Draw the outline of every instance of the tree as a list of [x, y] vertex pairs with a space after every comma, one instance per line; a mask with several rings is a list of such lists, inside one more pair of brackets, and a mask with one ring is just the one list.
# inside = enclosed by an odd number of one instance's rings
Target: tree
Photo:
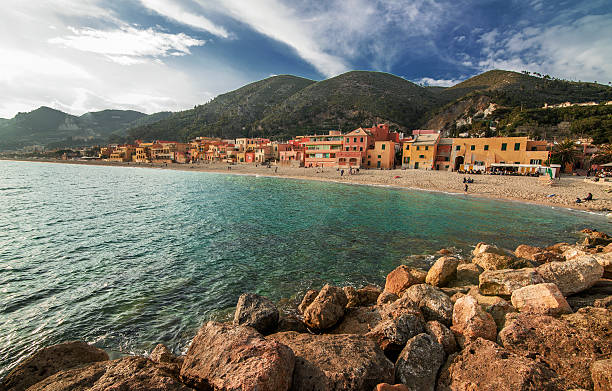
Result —
[[575, 144], [571, 139], [567, 139], [557, 144], [554, 148], [552, 154], [552, 159], [560, 164], [563, 172], [567, 165], [573, 165], [576, 160], [577, 155], [576, 151]]
[[593, 157], [591, 160], [592, 165], [593, 164], [604, 164], [612, 162], [612, 144], [603, 144], [598, 147], [598, 151]]

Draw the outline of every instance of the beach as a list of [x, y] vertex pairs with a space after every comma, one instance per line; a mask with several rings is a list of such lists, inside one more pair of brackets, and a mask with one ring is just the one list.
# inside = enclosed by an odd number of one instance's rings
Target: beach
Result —
[[[229, 174], [257, 175], [308, 180], [331, 181], [352, 184], [385, 186], [462, 194], [523, 202], [597, 212], [606, 212], [612, 210], [612, 194], [605, 191], [612, 188], [612, 182], [601, 184], [586, 180], [582, 177], [565, 176], [551, 184], [543, 178], [516, 176], [474, 175], [465, 175], [454, 172], [419, 170], [371, 170], [361, 169], [359, 173], [349, 175], [346, 169], [343, 176], [334, 168], [301, 168], [278, 165], [266, 166], [251, 164], [203, 163], [187, 164], [152, 164], [128, 162], [43, 160], [47, 162], [112, 166], [141, 167], [190, 171], [217, 172]], [[576, 199], [586, 197], [589, 192], [593, 195], [593, 200], [577, 204]], [[475, 181], [468, 185], [467, 194], [465, 190], [464, 177], [469, 177]]]

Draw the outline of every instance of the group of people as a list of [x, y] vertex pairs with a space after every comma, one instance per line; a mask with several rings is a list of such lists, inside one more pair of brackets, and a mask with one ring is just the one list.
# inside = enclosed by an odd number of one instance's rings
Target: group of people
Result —
[[577, 198], [575, 202], [578, 203], [580, 203], [593, 200], [593, 197], [591, 193], [589, 192], [585, 198], [581, 200], [580, 198]]
[[[349, 175], [353, 175], [359, 173], [359, 168], [355, 168], [355, 170], [353, 167], [349, 167], [348, 174]], [[337, 168], [337, 170], [338, 172], [339, 170], [341, 178], [344, 174], [345, 170], [343, 169]]]

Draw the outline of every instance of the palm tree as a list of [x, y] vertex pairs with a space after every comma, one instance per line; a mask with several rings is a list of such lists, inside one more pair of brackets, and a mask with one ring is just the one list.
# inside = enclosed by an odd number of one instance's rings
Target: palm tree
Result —
[[598, 152], [594, 154], [593, 158], [591, 159], [591, 163], [596, 164], [604, 164], [612, 162], [612, 144], [603, 144], [598, 146]]
[[567, 165], [573, 165], [577, 157], [577, 153], [574, 141], [569, 139], [565, 139], [565, 140], [557, 144], [554, 148], [552, 152], [552, 158], [561, 165], [562, 172]]

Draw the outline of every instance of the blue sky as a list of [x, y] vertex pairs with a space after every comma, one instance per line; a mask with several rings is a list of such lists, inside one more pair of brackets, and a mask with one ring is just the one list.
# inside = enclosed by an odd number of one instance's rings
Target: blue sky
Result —
[[566, 79], [596, 81], [606, 84], [612, 80], [612, 5], [610, 0], [576, 1], [510, 0], [337, 0], [318, 1], [297, 0], [3, 0], [3, 11], [0, 15], [0, 117], [9, 118], [17, 113], [45, 105], [76, 114], [108, 108], [134, 109], [150, 113], [163, 110], [182, 110], [205, 102], [219, 94], [271, 75], [290, 74], [320, 80], [354, 69], [389, 72], [418, 83], [449, 86], [489, 69], [528, 70]]

